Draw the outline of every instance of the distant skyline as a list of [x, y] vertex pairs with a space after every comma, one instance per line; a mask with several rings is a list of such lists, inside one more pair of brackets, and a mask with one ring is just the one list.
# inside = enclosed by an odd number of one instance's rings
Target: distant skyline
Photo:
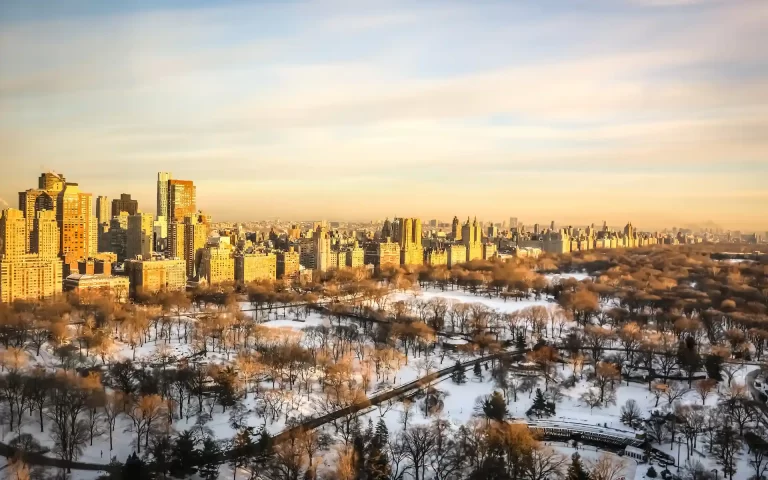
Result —
[[195, 181], [198, 206], [219, 221], [244, 221], [269, 218], [364, 220], [397, 215], [449, 221], [454, 215], [500, 221], [515, 215], [526, 223], [553, 219], [559, 224], [632, 223], [645, 229], [715, 222], [724, 228], [768, 231], [768, 26], [768, 2], [758, 0], [542, 0], [535, 2], [241, 1], [52, 2], [11, 0], [0, 3], [0, 208], [18, 207], [18, 192], [35, 186], [40, 172], [54, 169], [94, 196], [130, 193], [144, 212], [155, 213], [157, 171], [171, 171], [176, 178]]

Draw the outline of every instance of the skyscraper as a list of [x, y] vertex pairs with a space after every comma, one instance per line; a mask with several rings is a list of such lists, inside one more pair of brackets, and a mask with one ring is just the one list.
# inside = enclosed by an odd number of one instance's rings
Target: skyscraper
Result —
[[196, 211], [196, 190], [192, 181], [182, 180], [169, 180], [168, 187], [168, 204], [169, 214], [168, 221], [182, 219], [187, 216], [194, 215]]
[[459, 220], [455, 215], [454, 218], [452, 222], [452, 226], [451, 235], [453, 240], [456, 241], [461, 241], [462, 237], [462, 232], [460, 227]]
[[139, 256], [143, 259], [149, 259], [153, 250], [153, 229], [154, 219], [152, 214], [138, 212], [137, 214], [128, 216], [128, 221], [126, 251], [126, 257], [132, 259]]
[[[40, 212], [34, 223], [39, 230], [31, 238], [35, 238], [36, 248], [42, 254], [28, 253], [26, 247], [27, 236], [26, 227], [26, 220], [21, 210], [7, 209], [0, 216], [0, 302], [11, 302], [17, 299], [36, 299], [54, 296], [62, 290], [62, 263], [56, 256], [58, 249], [57, 243], [58, 239], [56, 221], [52, 219], [52, 212]], [[46, 245], [52, 238], [54, 241], [53, 245]]]
[[511, 231], [517, 229], [518, 225], [518, 218], [516, 217], [510, 217], [509, 222], [509, 230]]
[[31, 237], [31, 253], [37, 254], [44, 259], [56, 260], [59, 252], [59, 243], [60, 233], [55, 212], [51, 210], [36, 211], [33, 230]]
[[79, 258], [86, 258], [97, 252], [95, 221], [93, 211], [92, 194], [80, 192], [78, 184], [74, 183], [67, 183], [59, 195], [57, 209], [57, 219], [61, 233], [61, 241], [60, 254], [63, 258], [65, 264], [73, 265]]
[[158, 172], [157, 177], [157, 210], [156, 214], [158, 218], [161, 217], [165, 218], [166, 220], [170, 218], [169, 205], [169, 183], [171, 179], [171, 172]]
[[110, 212], [109, 203], [109, 199], [105, 196], [98, 196], [96, 202], [96, 214], [97, 224], [101, 225], [105, 223], [108, 223], [111, 217]]
[[327, 229], [321, 226], [318, 226], [313, 235], [313, 239], [315, 258], [315, 270], [323, 272], [327, 271], [329, 267], [330, 257], [330, 238]]
[[2, 211], [2, 217], [0, 217], [0, 257], [9, 260], [15, 260], [23, 256], [26, 252], [26, 221], [21, 211], [14, 209], [8, 209]]
[[466, 261], [470, 261], [483, 258], [482, 235], [482, 228], [475, 217], [471, 224], [469, 218], [467, 218], [467, 222], [462, 226], [462, 240], [466, 248]]
[[202, 250], [206, 244], [209, 232], [210, 217], [203, 214], [188, 215], [184, 219], [184, 257], [186, 261], [187, 275], [191, 278], [197, 276], [201, 258]]
[[422, 231], [421, 222], [418, 218], [403, 218], [401, 221], [400, 236], [399, 240], [401, 257], [401, 264], [408, 265], [423, 265]]
[[157, 179], [157, 193], [156, 216], [154, 229], [155, 243], [155, 247], [156, 251], [164, 251], [168, 249], [169, 242], [170, 226], [169, 197], [169, 183], [171, 179], [171, 172], [158, 172]]

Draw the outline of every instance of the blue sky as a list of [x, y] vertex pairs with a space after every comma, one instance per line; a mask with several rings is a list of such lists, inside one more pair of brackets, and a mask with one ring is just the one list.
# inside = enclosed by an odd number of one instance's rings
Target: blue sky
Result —
[[33, 187], [40, 170], [58, 170], [91, 193], [112, 196], [132, 192], [146, 211], [154, 211], [154, 175], [161, 170], [197, 182], [199, 206], [223, 221], [269, 217], [365, 219], [396, 215], [446, 218], [471, 215], [499, 221], [514, 214], [524, 221], [625, 222], [652, 227], [712, 220], [727, 227], [767, 229], [768, 121], [768, 2], [757, 0], [542, 0], [534, 2], [389, 2], [383, 1], [239, 2], [2, 2], [0, 15], [0, 198], [15, 207], [18, 190]]

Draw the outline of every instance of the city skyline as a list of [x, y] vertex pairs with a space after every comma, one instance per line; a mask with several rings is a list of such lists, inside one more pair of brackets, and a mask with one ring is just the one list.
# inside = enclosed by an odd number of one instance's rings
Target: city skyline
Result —
[[748, 0], [599, 0], [526, 4], [493, 2], [473, 6], [463, 2], [348, 4], [337, 2], [227, 3], [210, 6], [194, 1], [177, 1], [161, 6], [147, 0], [124, 6], [82, 1], [55, 7], [28, 2], [4, 2], [0, 14], [0, 126], [0, 208], [17, 207], [16, 197], [42, 170], [60, 171], [88, 193], [113, 199], [129, 192], [145, 213], [156, 213], [156, 174], [162, 171], [196, 182], [198, 206], [218, 221], [247, 221], [262, 218], [369, 220], [400, 214], [422, 219], [478, 216], [499, 221], [516, 214], [525, 224], [554, 219], [559, 225], [603, 222], [621, 226], [629, 220], [647, 230], [712, 222], [726, 228], [765, 232], [768, 207], [768, 60], [759, 45], [768, 43], [768, 3]]

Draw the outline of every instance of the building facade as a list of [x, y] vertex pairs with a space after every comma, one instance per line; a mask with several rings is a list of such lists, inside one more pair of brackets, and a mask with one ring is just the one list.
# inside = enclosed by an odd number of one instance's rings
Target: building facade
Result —
[[121, 194], [119, 198], [112, 200], [112, 217], [119, 215], [120, 212], [126, 212], [130, 215], [136, 215], [138, 211], [138, 201], [132, 199], [130, 194]]
[[128, 259], [125, 263], [125, 271], [130, 283], [130, 292], [132, 296], [139, 292], [144, 292], [148, 293], [162, 291], [160, 290], [171, 291], [185, 290], [186, 286], [186, 266], [184, 261], [180, 259], [144, 260]]
[[53, 297], [61, 292], [62, 284], [62, 263], [57, 256], [58, 251], [55, 240], [53, 245], [44, 245], [39, 243], [51, 237], [58, 239], [57, 227], [52, 227], [49, 222], [39, 222], [37, 218], [35, 223], [45, 229], [53, 228], [53, 231], [42, 231], [33, 235], [37, 244], [34, 249], [43, 253], [29, 253], [26, 247], [27, 240], [26, 219], [22, 210], [8, 209], [3, 211], [0, 217], [0, 302], [11, 302], [17, 299], [39, 299]]
[[154, 249], [153, 241], [154, 233], [154, 219], [152, 214], [138, 212], [138, 213], [128, 216], [127, 227], [127, 233], [126, 254], [127, 258], [135, 258], [139, 256], [144, 259], [149, 259]]
[[294, 247], [289, 247], [288, 251], [277, 252], [276, 261], [276, 274], [278, 279], [289, 278], [294, 278], [298, 275], [300, 268], [300, 254], [294, 250]]
[[235, 280], [242, 283], [247, 283], [255, 281], [270, 280], [275, 280], [277, 277], [277, 256], [273, 253], [256, 252], [252, 253], [240, 253], [235, 255]]
[[196, 212], [196, 189], [192, 181], [182, 180], [175, 180], [171, 179], [168, 183], [168, 199], [169, 221], [183, 219], [188, 216], [193, 216]]

